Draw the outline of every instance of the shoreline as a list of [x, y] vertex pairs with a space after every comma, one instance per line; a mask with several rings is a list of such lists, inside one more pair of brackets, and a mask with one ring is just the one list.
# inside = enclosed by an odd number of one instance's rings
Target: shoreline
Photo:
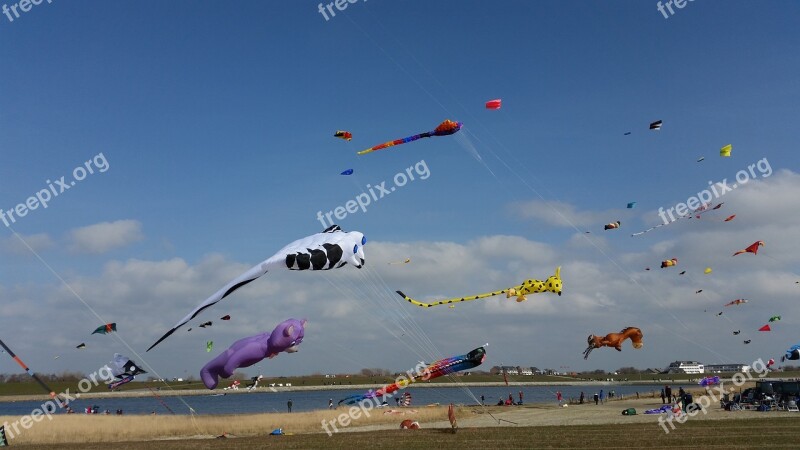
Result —
[[[263, 386], [254, 391], [248, 391], [245, 387], [237, 390], [179, 389], [165, 389], [152, 391], [148, 389], [142, 389], [111, 392], [102, 392], [70, 393], [77, 399], [139, 398], [152, 396], [154, 392], [160, 397], [207, 396], [217, 394], [225, 394], [236, 395], [254, 393], [271, 393], [336, 390], [369, 390], [381, 385], [371, 384], [356, 384], [352, 385], [328, 385], [277, 387]], [[676, 383], [672, 380], [640, 381], [568, 381], [562, 382], [511, 382], [507, 384], [503, 382], [451, 383], [427, 383], [413, 384], [413, 388], [444, 388], [475, 387], [568, 386], [634, 386], [639, 385], [648, 386], [659, 385], [663, 383]], [[0, 403], [9, 403], [14, 402], [48, 400], [49, 396], [45, 394], [9, 395], [0, 396]]]

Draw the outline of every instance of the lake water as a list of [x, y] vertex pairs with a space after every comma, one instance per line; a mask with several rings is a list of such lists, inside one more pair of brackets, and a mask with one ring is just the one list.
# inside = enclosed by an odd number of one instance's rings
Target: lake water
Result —
[[[267, 388], [252, 393], [215, 396], [156, 397], [152, 395], [139, 398], [91, 399], [79, 399], [69, 403], [76, 412], [83, 412], [85, 408], [97, 405], [102, 413], [106, 408], [113, 414], [119, 408], [126, 414], [150, 414], [153, 410], [160, 414], [169, 414], [162, 401], [177, 414], [189, 414], [189, 405], [199, 414], [244, 414], [274, 412], [287, 412], [287, 403], [291, 398], [294, 412], [327, 409], [329, 399], [333, 399], [334, 404], [346, 397], [356, 394], [363, 394], [365, 390], [331, 390], [284, 392], [270, 392]], [[522, 390], [524, 403], [556, 402], [556, 391], [561, 391], [564, 399], [578, 398], [582, 390], [585, 394], [586, 402], [590, 401], [593, 395], [603, 389], [607, 396], [609, 391], [614, 390], [618, 396], [635, 396], [637, 391], [644, 396], [654, 391], [658, 394], [663, 385], [629, 385], [619, 386], [576, 385], [570, 386], [437, 387], [433, 388], [410, 388], [397, 392], [398, 396], [407, 391], [412, 394], [412, 408], [435, 403], [477, 404], [483, 394], [486, 404], [496, 404], [500, 398], [505, 399], [512, 393], [515, 402], [519, 401], [518, 394]], [[42, 401], [23, 401], [19, 402], [0, 402], [0, 415], [24, 415], [41, 406]], [[390, 406], [396, 406], [394, 398], [386, 398]], [[671, 383], [675, 392], [680, 385]], [[694, 382], [683, 387], [695, 387]]]

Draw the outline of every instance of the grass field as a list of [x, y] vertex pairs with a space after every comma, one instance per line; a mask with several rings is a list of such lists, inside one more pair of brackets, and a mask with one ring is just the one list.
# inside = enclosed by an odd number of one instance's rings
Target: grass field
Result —
[[[373, 432], [341, 433], [330, 437], [325, 434], [194, 440], [164, 440], [145, 442], [119, 442], [110, 448], [167, 450], [176, 449], [248, 449], [267, 448], [290, 449], [331, 449], [377, 448], [428, 449], [559, 448], [603, 449], [612, 448], [639, 449], [674, 449], [678, 448], [725, 449], [763, 448], [778, 449], [797, 449], [800, 430], [800, 417], [720, 421], [689, 421], [668, 435], [649, 424], [487, 428], [460, 429], [455, 435], [449, 429], [387, 430]], [[72, 444], [57, 446], [64, 449], [107, 450], [110, 444]], [[43, 446], [19, 446], [23, 448], [53, 448]]]

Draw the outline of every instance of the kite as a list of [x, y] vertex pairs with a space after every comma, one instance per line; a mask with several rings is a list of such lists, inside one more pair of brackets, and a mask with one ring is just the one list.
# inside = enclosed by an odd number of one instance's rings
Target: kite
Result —
[[219, 320], [227, 321], [231, 319], [231, 316], [230, 315], [226, 315], [220, 318], [222, 319]]
[[487, 101], [485, 105], [486, 109], [495, 110], [497, 110], [501, 108], [502, 100], [500, 99], [495, 99], [493, 100]]
[[411, 262], [411, 258], [406, 258], [405, 260], [401, 261], [390, 262], [387, 264], [392, 265], [407, 264]]
[[136, 375], [148, 373], [142, 369], [134, 362], [127, 357], [118, 353], [115, 353], [113, 359], [108, 367], [111, 369], [111, 373], [115, 378], [111, 383], [107, 385], [109, 389], [113, 390], [122, 385], [130, 382], [134, 380]]
[[757, 241], [752, 244], [744, 249], [736, 252], [731, 256], [735, 256], [744, 253], [752, 253], [755, 255], [757, 255], [758, 250], [760, 246], [764, 246], [764, 242], [762, 241]]
[[736, 214], [728, 216], [726, 219], [723, 220], [726, 222], [728, 222], [732, 220], [737, 216], [735, 215]]
[[714, 376], [710, 377], [704, 377], [697, 383], [701, 386], [705, 387], [720, 384], [720, 377], [718, 376]]
[[206, 351], [210, 353], [213, 349], [213, 341], [207, 341], [206, 347]]
[[789, 348], [781, 358], [781, 362], [784, 362], [786, 360], [800, 360], [800, 344], [793, 346]]
[[354, 171], [353, 169], [348, 169], [340, 173], [340, 175], [351, 175], [355, 172]]
[[744, 342], [743, 340], [744, 344], [748, 344], [751, 343], [751, 340], [744, 340]]
[[661, 262], [661, 268], [665, 268], [675, 266], [679, 263], [677, 258], [673, 258], [669, 260], [665, 260]]
[[584, 359], [588, 359], [589, 355], [593, 349], [606, 346], [616, 348], [617, 351], [622, 351], [622, 342], [626, 339], [630, 339], [634, 348], [639, 350], [643, 345], [642, 339], [643, 335], [639, 328], [631, 327], [626, 327], [618, 333], [610, 333], [603, 337], [593, 335], [589, 335], [588, 340], [588, 346], [584, 353]]
[[702, 293], [703, 291], [703, 289], [699, 289], [701, 290], [697, 290], [696, 293], [697, 294]]
[[722, 312], [720, 312], [716, 315], [720, 316], [724, 313]]
[[604, 228], [604, 230], [608, 230], [615, 229], [619, 228], [621, 226], [621, 222], [620, 221], [616, 221], [605, 225]]
[[400, 425], [400, 429], [420, 429], [420, 425], [417, 421], [413, 421], [410, 419], [406, 419], [402, 421]]
[[723, 306], [727, 306], [738, 305], [748, 303], [748, 300], [746, 299], [736, 299], [726, 304]]
[[741, 331], [739, 330], [737, 330], [732, 332], [734, 333], [732, 334], [736, 335], [740, 334]]
[[442, 136], [454, 134], [460, 130], [462, 126], [462, 122], [454, 122], [449, 120], [445, 120], [432, 131], [419, 134], [377, 145], [368, 149], [356, 153], [362, 155], [397, 145], [406, 144], [404, 143], [412, 142], [421, 138], [426, 138], [436, 136]]
[[282, 352], [293, 353], [298, 351], [298, 347], [304, 337], [305, 320], [289, 319], [279, 323], [272, 332], [267, 332], [241, 339], [233, 343], [228, 349], [206, 364], [199, 373], [206, 388], [213, 390], [218, 385], [219, 377], [230, 378], [236, 369], [251, 366], [267, 358], [273, 358]]
[[660, 130], [663, 123], [663, 122], [661, 119], [650, 124], [649, 127], [650, 130]]
[[767, 332], [772, 330], [771, 329], [769, 325], [767, 324], [763, 326], [757, 331]]
[[630, 135], [631, 135], [631, 134], [630, 130], [629, 132], [625, 132], [624, 134], [625, 136]]
[[712, 272], [712, 268], [708, 267], [704, 269], [704, 274], [711, 274]]
[[781, 316], [777, 315], [779, 316], [772, 316], [769, 320], [769, 322], [781, 321]]
[[86, 348], [86, 344], [84, 343], [82, 343], [75, 347], [78, 349], [82, 349]]
[[[662, 219], [662, 223], [631, 235], [632, 236], [638, 236], [646, 233], [663, 226], [669, 225], [683, 219], [690, 219], [694, 217], [699, 218], [704, 213], [721, 208], [724, 202], [721, 202], [711, 208], [709, 203], [704, 203], [696, 209], [690, 211], [683, 215], [681, 215], [676, 218], [672, 215], [672, 209], [666, 211], [668, 212], [661, 211], [660, 216]], [[670, 216], [668, 221], [667, 214]]]
[[770, 358], [767, 363], [766, 366], [767, 369], [770, 369], [772, 365], [776, 364], [775, 363], [775, 360], [772, 358]]
[[531, 279], [525, 280], [522, 284], [507, 289], [470, 296], [452, 298], [436, 301], [432, 303], [422, 303], [407, 296], [401, 291], [395, 291], [411, 304], [422, 307], [428, 307], [474, 300], [500, 295], [505, 293], [507, 299], [513, 296], [517, 297], [516, 301], [521, 302], [527, 300], [526, 295], [531, 294], [547, 292], [557, 293], [561, 297], [562, 289], [562, 281], [560, 277], [560, 266], [555, 269], [555, 274], [544, 281]]
[[199, 325], [200, 328], [204, 328], [212, 326], [212, 321], [208, 321]]
[[705, 158], [701, 156], [696, 162], [702, 162]]
[[627, 204], [627, 209], [631, 209], [635, 207], [637, 203], [638, 202], [630, 202], [628, 203]]
[[340, 130], [335, 132], [334, 137], [336, 137], [344, 140], [349, 141], [353, 138], [351, 133], [347, 131], [342, 131]]
[[683, 275], [687, 272], [685, 270], [681, 272], [680, 271], [679, 275]]
[[376, 390], [371, 390], [365, 394], [359, 394], [348, 397], [339, 401], [338, 404], [344, 403], [348, 405], [353, 405], [369, 399], [381, 398], [398, 390], [403, 389], [409, 385], [419, 380], [426, 381], [457, 372], [474, 368], [482, 364], [486, 357], [486, 352], [484, 347], [479, 347], [466, 354], [442, 359], [428, 365], [423, 369], [413, 373], [409, 371], [406, 376], [401, 376], [395, 383], [384, 386]]
[[29, 367], [0, 339], [0, 347], [30, 376], [36, 381], [38, 385], [48, 392], [51, 398], [56, 400], [59, 402], [59, 406], [69, 412], [73, 412], [68, 404], [69, 400], [62, 400], [61, 396], [59, 395], [38, 377], [35, 372], [31, 371]]
[[405, 392], [401, 397], [399, 403], [400, 406], [404, 406], [406, 407], [411, 406], [412, 400], [412, 396], [410, 392]]
[[207, 299], [181, 320], [150, 347], [149, 351], [204, 310], [220, 301], [238, 289], [262, 276], [271, 270], [276, 270], [280, 268], [291, 270], [310, 270], [315, 271], [339, 268], [349, 264], [359, 269], [365, 265], [365, 256], [363, 247], [366, 243], [366, 238], [360, 231], [345, 232], [337, 225], [333, 225], [322, 232], [295, 241], [289, 244], [268, 259], [253, 267], [243, 274], [231, 281]]
[[92, 334], [106, 334], [117, 331], [116, 324], [117, 323], [109, 323], [99, 327], [92, 332]]
[[720, 149], [720, 156], [723, 157], [729, 157], [731, 156], [732, 146], [733, 145], [729, 144]]

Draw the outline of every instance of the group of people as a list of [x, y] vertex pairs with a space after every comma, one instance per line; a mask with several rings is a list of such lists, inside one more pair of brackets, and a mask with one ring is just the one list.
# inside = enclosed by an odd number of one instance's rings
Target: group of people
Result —
[[[509, 393], [508, 399], [499, 398], [498, 402], [495, 406], [503, 406], [522, 405], [524, 396], [523, 392], [519, 390], [518, 395], [519, 401], [517, 402], [514, 401], [513, 393]], [[485, 405], [485, 396], [481, 395], [480, 399], [481, 405]]]
[[669, 385], [665, 385], [665, 387], [661, 389], [660, 396], [662, 400], [662, 404], [671, 403], [675, 403], [679, 401], [684, 396], [685, 392], [682, 387], [680, 387], [677, 395], [674, 395], [672, 389]]

